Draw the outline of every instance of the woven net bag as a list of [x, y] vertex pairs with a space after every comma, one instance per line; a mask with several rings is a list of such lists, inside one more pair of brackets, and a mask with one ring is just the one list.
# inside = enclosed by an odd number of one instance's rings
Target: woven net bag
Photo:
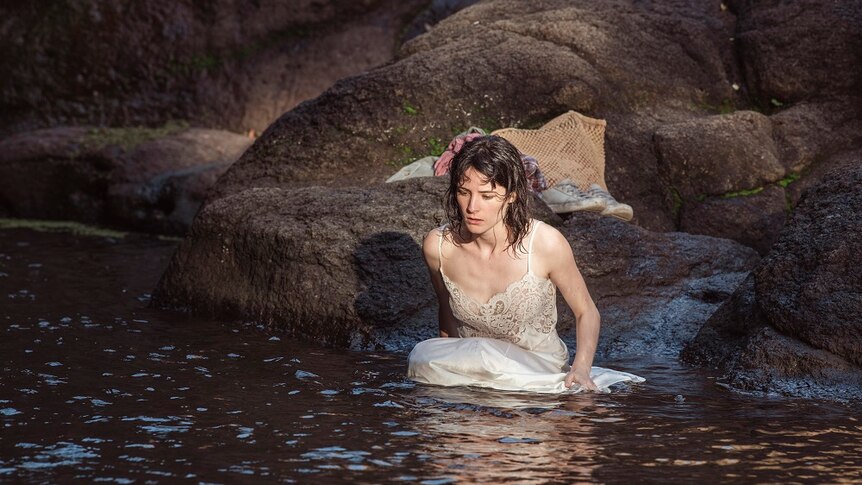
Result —
[[584, 190], [594, 183], [607, 190], [604, 174], [605, 164], [604, 135], [606, 124], [604, 120], [589, 118], [572, 110], [551, 120], [537, 130], [506, 128], [497, 130], [492, 133], [506, 139], [524, 154], [535, 158], [549, 185], [552, 186], [565, 179], [570, 179], [580, 188]]

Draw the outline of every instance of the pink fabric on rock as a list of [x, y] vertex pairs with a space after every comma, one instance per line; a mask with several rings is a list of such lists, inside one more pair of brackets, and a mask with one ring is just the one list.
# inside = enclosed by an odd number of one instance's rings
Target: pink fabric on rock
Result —
[[454, 156], [458, 153], [466, 142], [471, 141], [484, 135], [477, 133], [469, 133], [471, 134], [457, 136], [453, 139], [437, 161], [434, 166], [434, 170], [435, 176], [441, 176], [448, 173]]
[[[456, 136], [450, 143], [447, 148], [441, 155], [434, 165], [434, 172], [435, 176], [442, 176], [448, 174], [455, 155], [460, 151], [464, 144], [477, 138], [485, 136], [479, 133], [468, 133], [470, 134]], [[520, 153], [521, 158], [531, 191], [540, 192], [547, 189], [548, 185], [545, 177], [539, 168], [537, 160], [531, 156]]]

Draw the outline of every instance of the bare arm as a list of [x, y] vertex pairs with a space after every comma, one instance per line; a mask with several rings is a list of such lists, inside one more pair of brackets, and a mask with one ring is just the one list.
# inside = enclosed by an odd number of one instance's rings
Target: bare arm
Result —
[[440, 266], [440, 262], [438, 249], [440, 235], [438, 229], [432, 229], [425, 238], [423, 242], [423, 253], [425, 261], [429, 274], [438, 302], [438, 316], [440, 337], [457, 337], [457, 329], [456, 320], [449, 304], [449, 294], [446, 288], [439, 270]]
[[597, 346], [600, 329], [600, 314], [590, 295], [583, 278], [578, 268], [570, 244], [560, 232], [549, 226], [540, 227], [543, 231], [541, 252], [549, 270], [549, 278], [557, 287], [576, 317], [577, 347], [571, 370], [567, 375], [565, 380], [566, 388], [576, 382], [591, 390], [597, 389], [590, 377], [591, 368]]

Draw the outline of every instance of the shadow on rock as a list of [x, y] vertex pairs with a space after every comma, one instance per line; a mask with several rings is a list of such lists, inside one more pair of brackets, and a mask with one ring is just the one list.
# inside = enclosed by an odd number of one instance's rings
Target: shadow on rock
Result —
[[[437, 312], [433, 297], [433, 291], [422, 255], [422, 249], [410, 235], [396, 232], [381, 232], [364, 239], [358, 244], [354, 252], [353, 263], [359, 283], [359, 290], [354, 305], [357, 317], [368, 326], [388, 334], [387, 345], [399, 348], [409, 348], [417, 339], [434, 337], [436, 333]], [[415, 331], [408, 335], [404, 330], [410, 325]], [[418, 330], [423, 336], [412, 335]], [[424, 331], [427, 326], [427, 337]]]

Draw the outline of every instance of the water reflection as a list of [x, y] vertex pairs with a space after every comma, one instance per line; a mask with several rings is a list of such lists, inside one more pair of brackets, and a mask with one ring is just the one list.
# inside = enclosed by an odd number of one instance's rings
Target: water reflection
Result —
[[[439, 477], [469, 482], [488, 480], [492, 482], [515, 481], [519, 483], [545, 483], [548, 479], [560, 478], [559, 470], [564, 467], [569, 473], [577, 470], [577, 475], [569, 478], [588, 479], [592, 466], [589, 458], [600, 446], [593, 433], [593, 425], [582, 412], [594, 406], [592, 395], [579, 396], [576, 400], [566, 401], [553, 396], [507, 393], [485, 390], [460, 389], [420, 386], [411, 393], [417, 407], [424, 411], [412, 425], [434, 439], [427, 442], [423, 452], [434, 457], [434, 468]], [[564, 429], [560, 427], [561, 419], [568, 423]]]
[[0, 481], [64, 482], [78, 480], [124, 483], [192, 481], [214, 483], [250, 481], [382, 483], [396, 481], [421, 483], [488, 482], [543, 483], [658, 481], [852, 481], [860, 476], [862, 429], [851, 407], [838, 404], [737, 395], [716, 386], [710, 376], [664, 361], [616, 361], [612, 366], [650, 377], [646, 384], [617, 388], [613, 394], [542, 395], [417, 385], [404, 379], [405, 355], [339, 352], [271, 335], [252, 324], [204, 321], [146, 308], [150, 291], [173, 249], [173, 243], [143, 238], [120, 240], [8, 230], [0, 232], [0, 294], [3, 299], [0, 333]]

